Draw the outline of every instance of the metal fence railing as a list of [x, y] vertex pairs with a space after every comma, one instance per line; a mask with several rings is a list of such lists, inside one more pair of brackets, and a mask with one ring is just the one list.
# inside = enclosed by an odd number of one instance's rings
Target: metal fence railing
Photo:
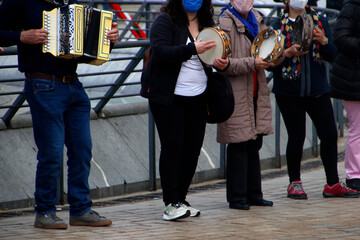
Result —
[[[108, 9], [114, 12], [115, 19], [118, 23], [118, 27], [120, 31], [119, 43], [115, 44], [111, 56], [111, 61], [99, 67], [93, 67], [80, 65], [78, 70], [80, 79], [89, 95], [94, 111], [100, 115], [103, 108], [109, 104], [139, 101], [145, 101], [139, 97], [140, 81], [142, 66], [141, 62], [145, 51], [149, 45], [148, 34], [153, 20], [159, 13], [161, 5], [164, 1], [139, 1], [135, 0], [131, 1], [91, 1], [79, 0], [79, 4], [89, 4], [95, 7]], [[17, 52], [16, 47], [5, 48], [5, 52], [0, 53], [0, 117], [7, 127], [11, 129], [11, 120], [20, 110], [28, 108], [22, 89], [22, 84], [24, 77], [18, 73], [16, 56]], [[256, 1], [254, 7], [262, 13], [268, 25], [273, 21], [279, 18], [279, 14], [283, 6], [282, 4], [270, 5], [256, 5]], [[281, 167], [280, 154], [280, 113], [276, 107], [275, 132], [275, 167]], [[341, 101], [334, 101], [334, 106], [336, 118], [340, 129], [340, 135], [343, 135], [343, 118]], [[149, 124], [150, 164], [154, 164], [154, 133], [153, 120], [150, 119]], [[315, 8], [321, 13], [328, 17], [330, 25], [334, 25], [338, 11], [329, 9]], [[313, 154], [317, 156], [317, 142], [316, 133], [314, 129], [313, 134]], [[214, 4], [215, 8], [215, 17], [219, 14], [224, 4]], [[220, 162], [224, 164], [224, 146], [221, 146]], [[153, 170], [150, 174], [150, 179], [155, 187], [155, 175]], [[116, 8], [109, 4], [116, 4]], [[151, 165], [150, 169], [154, 169], [154, 165]], [[268, 80], [272, 78], [270, 73]], [[136, 33], [141, 37], [136, 37]], [[101, 81], [97, 81], [100, 77]]]

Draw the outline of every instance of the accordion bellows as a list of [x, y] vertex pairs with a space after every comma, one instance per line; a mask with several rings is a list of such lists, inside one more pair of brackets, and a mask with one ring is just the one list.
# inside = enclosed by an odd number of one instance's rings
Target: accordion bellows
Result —
[[110, 59], [110, 41], [107, 37], [107, 32], [111, 30], [113, 15], [111, 11], [102, 10], [77, 4], [73, 4], [60, 8], [55, 8], [50, 11], [43, 11], [43, 28], [49, 32], [47, 43], [43, 44], [43, 53], [50, 53], [56, 57], [71, 59], [72, 58], [79, 58], [79, 61], [95, 65], [100, 65]]

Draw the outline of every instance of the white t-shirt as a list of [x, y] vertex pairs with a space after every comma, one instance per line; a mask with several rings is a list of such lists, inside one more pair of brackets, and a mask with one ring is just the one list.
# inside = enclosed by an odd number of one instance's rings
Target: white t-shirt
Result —
[[[181, 69], [177, 81], [175, 90], [174, 94], [182, 96], [195, 96], [199, 95], [205, 91], [207, 84], [207, 77], [204, 70], [203, 66], [200, 61], [197, 55], [193, 55], [190, 59], [182, 63]], [[187, 45], [191, 40], [188, 38]]]

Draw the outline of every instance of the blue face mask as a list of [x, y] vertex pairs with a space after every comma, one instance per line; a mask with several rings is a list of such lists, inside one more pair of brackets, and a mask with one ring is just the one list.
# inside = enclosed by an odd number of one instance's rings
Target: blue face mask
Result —
[[201, 7], [202, 6], [203, 0], [183, 0], [183, 5], [184, 9], [190, 13], [193, 13], [198, 11]]

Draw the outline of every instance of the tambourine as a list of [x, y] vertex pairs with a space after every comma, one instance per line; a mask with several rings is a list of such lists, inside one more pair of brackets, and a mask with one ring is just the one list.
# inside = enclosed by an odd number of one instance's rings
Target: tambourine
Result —
[[199, 34], [197, 38], [202, 38], [202, 41], [213, 40], [215, 41], [216, 45], [216, 46], [209, 50], [203, 53], [198, 55], [201, 61], [207, 65], [213, 65], [214, 60], [217, 58], [225, 58], [231, 53], [230, 42], [228, 37], [226, 33], [218, 27], [210, 27], [208, 28], [204, 28]]
[[255, 38], [252, 44], [251, 49], [251, 56], [255, 57], [256, 58], [258, 57], [263, 58], [268, 62], [275, 62], [281, 55], [284, 49], [284, 37], [281, 33], [280, 30], [277, 31], [271, 28], [267, 28], [259, 33]]
[[300, 51], [306, 51], [310, 49], [312, 43], [313, 33], [314, 26], [312, 17], [308, 14], [304, 14], [302, 15], [298, 15], [295, 20], [293, 27], [293, 37], [294, 41], [293, 42], [294, 44], [298, 44], [301, 46], [299, 50]]

